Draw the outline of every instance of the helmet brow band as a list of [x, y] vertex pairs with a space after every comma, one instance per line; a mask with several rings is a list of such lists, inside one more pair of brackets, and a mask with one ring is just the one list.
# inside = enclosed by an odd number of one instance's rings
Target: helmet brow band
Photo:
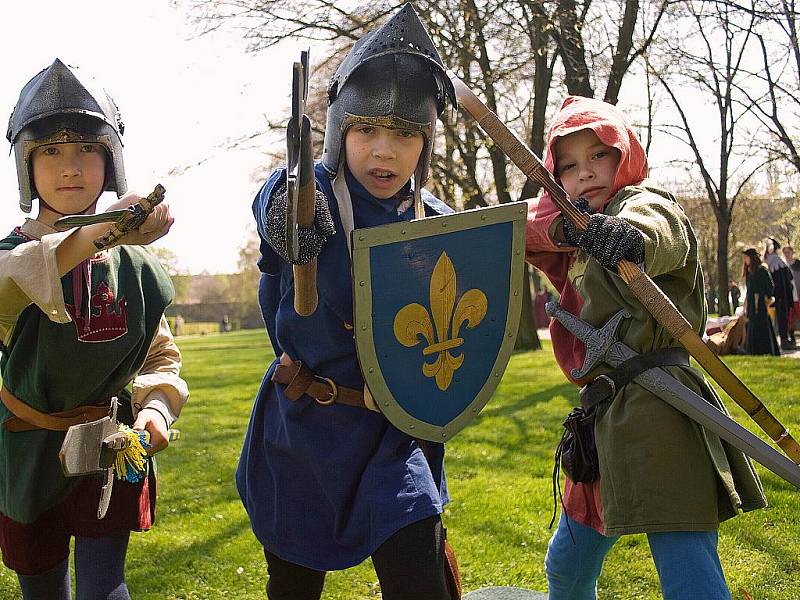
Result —
[[77, 143], [84, 142], [101, 144], [108, 149], [112, 148], [111, 139], [109, 135], [90, 135], [84, 134], [68, 129], [62, 129], [45, 138], [34, 140], [28, 140], [23, 143], [23, 152], [26, 160], [36, 148], [47, 145], [65, 143]]
[[364, 124], [392, 129], [404, 129], [421, 132], [429, 136], [432, 126], [432, 122], [422, 123], [407, 120], [393, 115], [377, 116], [363, 116], [346, 113], [342, 121], [341, 130], [343, 133], [351, 126], [355, 124]]

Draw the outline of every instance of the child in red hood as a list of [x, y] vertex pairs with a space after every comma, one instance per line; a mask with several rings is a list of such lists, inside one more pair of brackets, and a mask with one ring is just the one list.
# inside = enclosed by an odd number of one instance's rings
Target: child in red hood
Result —
[[[608, 393], [595, 409], [595, 433], [600, 475], [592, 483], [575, 483], [566, 478], [561, 519], [547, 551], [546, 564], [550, 600], [596, 598], [596, 584], [605, 556], [621, 534], [647, 533], [665, 599], [730, 599], [717, 552], [718, 523], [739, 513], [766, 505], [760, 482], [748, 458], [633, 382]], [[702, 332], [706, 321], [703, 278], [697, 252], [697, 241], [689, 221], [673, 196], [646, 181], [648, 169], [645, 151], [619, 110], [603, 101], [568, 96], [549, 130], [545, 165], [582, 209], [591, 215], [587, 232], [579, 232], [569, 220], [563, 219], [548, 193], [530, 202], [527, 231], [527, 261], [543, 271], [560, 293], [560, 306], [598, 328], [623, 307], [632, 315], [621, 324], [618, 338], [639, 353], [663, 357], [661, 364], [676, 379], [724, 411], [724, 406], [700, 373], [688, 365], [688, 356], [643, 307], [616, 272], [616, 264], [623, 258], [640, 265], [669, 297], [698, 332]], [[556, 359], [567, 377], [588, 389], [600, 374], [615, 376], [606, 365], [599, 365], [578, 382], [570, 378], [570, 371], [583, 365], [585, 346], [555, 320], [550, 326]]]

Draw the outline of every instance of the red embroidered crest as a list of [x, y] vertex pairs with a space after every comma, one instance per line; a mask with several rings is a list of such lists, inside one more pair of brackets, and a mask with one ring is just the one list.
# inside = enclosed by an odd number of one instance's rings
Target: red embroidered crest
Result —
[[81, 309], [67, 303], [66, 308], [75, 323], [78, 339], [83, 342], [105, 342], [114, 340], [124, 335], [128, 331], [127, 320], [127, 305], [125, 297], [120, 298], [115, 307], [115, 296], [105, 281], [98, 285], [96, 294], [91, 297], [89, 314], [88, 318], [81, 314]]

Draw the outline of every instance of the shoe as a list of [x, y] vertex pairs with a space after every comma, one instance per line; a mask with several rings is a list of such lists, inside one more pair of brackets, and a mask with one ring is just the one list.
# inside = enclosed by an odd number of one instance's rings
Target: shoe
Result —
[[794, 342], [787, 340], [783, 340], [785, 341], [782, 341], [780, 346], [782, 350], [796, 350], [797, 348], [796, 344]]

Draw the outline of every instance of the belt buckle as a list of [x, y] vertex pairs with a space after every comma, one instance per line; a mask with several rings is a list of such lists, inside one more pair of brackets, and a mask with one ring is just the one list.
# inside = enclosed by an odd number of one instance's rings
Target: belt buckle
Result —
[[329, 378], [320, 376], [315, 374], [313, 378], [319, 382], [328, 384], [331, 388], [329, 394], [330, 394], [329, 398], [325, 399], [314, 398], [318, 404], [327, 406], [333, 404], [336, 400], [338, 396], [338, 388], [333, 380]]
[[613, 398], [616, 394], [616, 385], [613, 379], [607, 375], [601, 374], [596, 377], [594, 381], [601, 380], [606, 382], [610, 389], [610, 398]]

